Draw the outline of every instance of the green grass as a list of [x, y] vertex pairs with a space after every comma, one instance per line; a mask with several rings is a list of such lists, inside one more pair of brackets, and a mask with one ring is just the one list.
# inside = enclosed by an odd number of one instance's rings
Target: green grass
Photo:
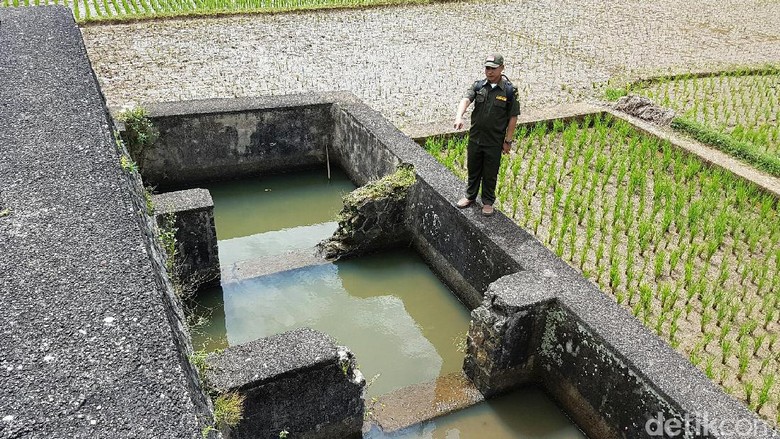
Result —
[[[190, 16], [209, 16], [233, 14], [274, 13], [316, 9], [345, 8], [402, 4], [428, 4], [432, 0], [177, 0], [89, 0], [75, 0], [66, 4], [72, 9], [75, 18], [78, 23], [124, 22], [141, 20]], [[28, 3], [17, 0], [2, 0], [0, 7], [26, 7]], [[60, 0], [37, 0], [40, 5], [49, 5], [58, 4]]]
[[[496, 206], [613, 298], [730, 393], [751, 405], [754, 410], [770, 421], [777, 420], [780, 402], [774, 378], [780, 371], [780, 323], [780, 216], [778, 200], [725, 170], [713, 168], [667, 143], [637, 132], [628, 123], [608, 117], [591, 117], [580, 123], [561, 123], [518, 127], [516, 148], [501, 160]], [[426, 150], [465, 181], [466, 139], [428, 140]]]
[[687, 74], [660, 77], [634, 82], [621, 89], [607, 89], [605, 96], [609, 100], [615, 100], [625, 93], [639, 94], [649, 98], [659, 105], [675, 110], [680, 115], [673, 126], [750, 164], [775, 176], [780, 176], [778, 169], [780, 161], [780, 67], [770, 65], [756, 69], [741, 69], [697, 75]]
[[757, 168], [762, 170], [776, 177], [780, 177], [780, 155], [770, 155], [759, 149], [752, 143], [738, 140], [733, 137], [711, 129], [694, 121], [682, 117], [678, 117], [673, 120], [671, 126], [690, 135], [701, 142], [712, 146], [737, 158], [741, 159]]

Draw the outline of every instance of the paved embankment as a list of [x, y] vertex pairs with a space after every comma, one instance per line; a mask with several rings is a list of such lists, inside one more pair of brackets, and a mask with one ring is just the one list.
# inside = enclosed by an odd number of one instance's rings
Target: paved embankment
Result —
[[0, 438], [38, 437], [85, 438], [141, 437], [156, 438], [201, 437], [202, 424], [196, 416], [207, 413], [184, 353], [188, 342], [182, 331], [179, 313], [171, 305], [170, 290], [155, 268], [150, 233], [131, 175], [122, 170], [108, 115], [77, 28], [68, 10], [61, 7], [0, 8], [0, 77], [0, 238]]

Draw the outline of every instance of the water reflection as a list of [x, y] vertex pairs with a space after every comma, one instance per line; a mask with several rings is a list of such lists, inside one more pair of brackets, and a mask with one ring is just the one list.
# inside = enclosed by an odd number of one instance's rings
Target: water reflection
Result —
[[535, 388], [520, 390], [508, 395], [476, 405], [467, 409], [390, 434], [386, 434], [375, 428], [365, 435], [364, 439], [479, 439], [483, 438], [498, 439], [586, 439], [585, 435], [577, 429], [544, 392]]
[[302, 268], [225, 285], [221, 289], [223, 301], [219, 301], [220, 290], [211, 291], [211, 297], [202, 299], [204, 305], [213, 306], [213, 323], [202, 337], [194, 337], [194, 344], [220, 345], [207, 339], [217, 340], [224, 337], [231, 346], [304, 326], [327, 332], [340, 343], [348, 346], [356, 354], [361, 370], [367, 378], [380, 375], [369, 390], [369, 395], [379, 395], [407, 385], [433, 380], [441, 374], [459, 370], [464, 356], [458, 351], [454, 340], [464, 335], [468, 326], [469, 314], [453, 295], [433, 274], [416, 253], [409, 250], [398, 250], [349, 261]]

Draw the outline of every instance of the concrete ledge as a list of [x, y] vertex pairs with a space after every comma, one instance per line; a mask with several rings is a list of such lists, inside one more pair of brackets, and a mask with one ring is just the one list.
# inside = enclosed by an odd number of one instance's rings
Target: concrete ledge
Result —
[[[464, 409], [484, 401], [484, 397], [463, 373], [454, 373], [439, 378], [432, 382], [418, 384], [402, 388], [380, 397], [372, 404], [374, 408], [370, 416], [370, 420], [382, 429], [383, 433], [392, 433], [417, 424]], [[370, 428], [370, 423], [364, 429]]]
[[328, 335], [307, 328], [303, 328], [274, 336], [227, 348], [223, 352], [207, 356], [207, 382], [220, 392], [237, 392], [245, 396], [244, 418], [232, 433], [230, 437], [277, 438], [282, 430], [288, 431], [291, 437], [327, 439], [360, 438], [363, 421], [364, 403], [362, 392], [366, 381], [357, 369], [352, 354], [344, 348], [336, 346]]
[[65, 437], [69, 438], [136, 437], [200, 438], [203, 427], [212, 419], [207, 399], [200, 389], [197, 377], [187, 358], [191, 348], [181, 312], [164, 269], [163, 258], [154, 236], [154, 223], [147, 213], [138, 176], [122, 169], [111, 121], [70, 9], [59, 5], [0, 9], [0, 38], [3, 42], [0, 71], [4, 79], [0, 85], [0, 198], [10, 214], [0, 217], [0, 437]]
[[239, 261], [222, 268], [222, 284], [234, 283], [239, 281], [297, 269], [315, 265], [322, 265], [330, 262], [316, 255], [316, 248], [298, 250], [254, 260]]

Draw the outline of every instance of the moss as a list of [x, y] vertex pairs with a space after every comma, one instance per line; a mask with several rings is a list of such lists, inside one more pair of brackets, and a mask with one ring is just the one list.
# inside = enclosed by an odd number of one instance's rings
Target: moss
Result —
[[355, 205], [366, 199], [374, 200], [386, 197], [397, 199], [403, 198], [406, 194], [407, 190], [416, 182], [416, 175], [412, 164], [400, 164], [395, 172], [376, 181], [370, 182], [347, 195], [344, 199], [345, 205]]
[[222, 431], [237, 426], [239, 422], [243, 419], [243, 405], [245, 397], [235, 392], [228, 392], [217, 397], [214, 403], [214, 422], [218, 430]]

